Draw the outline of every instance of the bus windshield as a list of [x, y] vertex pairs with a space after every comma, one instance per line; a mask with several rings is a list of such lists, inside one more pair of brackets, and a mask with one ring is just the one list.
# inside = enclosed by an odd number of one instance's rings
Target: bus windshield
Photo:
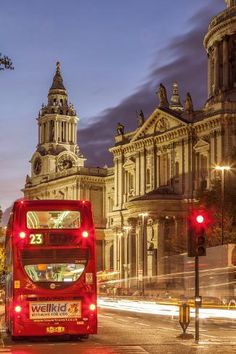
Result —
[[73, 282], [79, 279], [83, 272], [86, 264], [80, 264], [70, 263], [72, 264], [64, 263], [50, 263], [48, 264], [37, 264], [25, 265], [24, 268], [26, 272], [30, 279], [34, 282]]
[[69, 229], [76, 228], [80, 227], [80, 211], [63, 210], [61, 211], [28, 211], [26, 215], [27, 227], [29, 229], [58, 229], [60, 228], [65, 229]]
[[34, 282], [59, 282], [63, 283], [68, 282], [74, 282], [78, 280], [83, 273], [89, 259], [89, 248], [77, 248], [75, 249], [71, 248], [69, 249], [51, 249], [23, 250], [21, 254], [21, 261], [25, 271], [29, 278]]

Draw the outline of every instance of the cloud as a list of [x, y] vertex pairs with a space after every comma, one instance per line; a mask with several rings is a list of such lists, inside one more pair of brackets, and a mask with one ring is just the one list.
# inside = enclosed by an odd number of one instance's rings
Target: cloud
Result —
[[[105, 110], [95, 117], [93, 117], [92, 124], [82, 129], [79, 129], [78, 136], [78, 141], [82, 152], [87, 159], [87, 166], [103, 166], [105, 163], [112, 164], [112, 155], [108, 152], [108, 148], [114, 146], [114, 136], [116, 132], [116, 126], [118, 122], [122, 122], [125, 126], [126, 131], [134, 130], [137, 126], [136, 111], [142, 109], [146, 117], [154, 110], [158, 103], [155, 93], [161, 82], [166, 86], [170, 98], [172, 87], [174, 81], [178, 82], [182, 101], [184, 101], [187, 92], [191, 93], [195, 108], [200, 108], [206, 100], [207, 96], [207, 58], [205, 50], [203, 46], [203, 40], [210, 19], [220, 8], [222, 0], [217, 0], [212, 7], [212, 3], [207, 5], [190, 19], [189, 24], [190, 29], [187, 33], [176, 37], [168, 43], [166, 47], [154, 55], [153, 63], [150, 69], [150, 73], [146, 80], [143, 84], [136, 88], [135, 92], [126, 98], [118, 105]], [[166, 64], [159, 66], [159, 58], [166, 58]]]

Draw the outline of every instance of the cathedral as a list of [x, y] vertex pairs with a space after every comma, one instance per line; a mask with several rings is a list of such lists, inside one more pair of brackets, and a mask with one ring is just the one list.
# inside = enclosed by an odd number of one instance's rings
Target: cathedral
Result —
[[[49, 91], [47, 104], [42, 106], [37, 119], [38, 125], [38, 146], [31, 159], [31, 175], [27, 176], [24, 191], [25, 198], [36, 199], [87, 199], [92, 201], [96, 229], [98, 262], [98, 269], [123, 280], [122, 287], [135, 289], [143, 286], [143, 276], [151, 289], [153, 278], [156, 285], [156, 276], [165, 279], [165, 275], [183, 271], [183, 264], [181, 260], [169, 262], [170, 256], [174, 258], [178, 254], [186, 251], [186, 217], [190, 203], [195, 200], [200, 190], [210, 189], [216, 176], [215, 165], [222, 165], [231, 160], [236, 148], [236, 0], [226, 0], [227, 8], [211, 20], [204, 41], [208, 63], [208, 96], [202, 110], [195, 109], [189, 92], [182, 105], [180, 98], [177, 83], [173, 83], [173, 90], [169, 100], [165, 86], [161, 83], [157, 93], [160, 105], [146, 118], [140, 110], [137, 127], [134, 131], [126, 132], [122, 124], [118, 125], [114, 145], [109, 150], [113, 156], [113, 168], [84, 167], [85, 159], [81, 153], [77, 141], [77, 124], [79, 120], [72, 104], [68, 103], [67, 91], [64, 86], [58, 62], [52, 85]], [[170, 276], [167, 281], [173, 282]]]

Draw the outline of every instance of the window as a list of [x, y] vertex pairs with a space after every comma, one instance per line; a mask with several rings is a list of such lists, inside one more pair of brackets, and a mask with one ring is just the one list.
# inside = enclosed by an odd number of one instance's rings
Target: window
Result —
[[149, 185], [150, 185], [151, 181], [150, 174], [150, 169], [148, 168], [146, 172], [146, 184]]
[[175, 177], [176, 181], [178, 181], [179, 175], [179, 163], [177, 160], [175, 163]]
[[26, 272], [30, 279], [34, 282], [73, 282], [79, 279], [83, 272], [85, 268], [85, 264], [65, 263], [49, 263], [47, 264], [35, 264], [25, 265], [24, 268]]
[[27, 228], [32, 229], [71, 229], [80, 227], [80, 212], [78, 211], [29, 211], [26, 216], [27, 226]]
[[129, 193], [132, 194], [134, 190], [134, 177], [132, 173], [129, 173], [128, 176], [129, 180], [128, 184], [129, 182]]
[[21, 261], [25, 271], [30, 279], [34, 282], [40, 282], [44, 283], [55, 282], [59, 282], [63, 283], [68, 282], [73, 282], [79, 279], [85, 269], [85, 268], [90, 257], [89, 249], [85, 248], [79, 248], [75, 249], [67, 248], [60, 249], [24, 249], [21, 254]]
[[110, 253], [109, 251], [110, 255], [109, 253], [110, 259], [110, 270], [113, 270], [114, 268], [114, 248], [113, 243], [110, 248]]

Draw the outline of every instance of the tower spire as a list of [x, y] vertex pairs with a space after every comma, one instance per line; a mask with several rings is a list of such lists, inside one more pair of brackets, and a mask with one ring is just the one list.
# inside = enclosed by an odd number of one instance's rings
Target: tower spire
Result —
[[48, 101], [47, 105], [43, 105], [39, 113], [39, 125], [40, 135], [39, 145], [50, 144], [55, 143], [63, 145], [73, 145], [76, 149], [77, 139], [75, 132], [76, 126], [78, 119], [76, 116], [76, 112], [73, 105], [70, 103], [68, 103], [68, 99], [67, 92], [64, 86], [63, 81], [61, 74], [60, 68], [60, 64], [58, 61], [56, 64], [56, 71], [53, 78], [53, 81], [48, 93]]
[[63, 82], [63, 78], [62, 78], [59, 60], [56, 64], [56, 70], [51, 87], [50, 87], [48, 95], [48, 106], [67, 106], [67, 92]]
[[61, 74], [60, 67], [60, 62], [57, 62], [56, 65], [56, 72], [54, 76], [52, 84], [50, 90], [61, 89], [59, 90], [64, 90], [64, 91], [66, 90], [64, 86], [63, 81]]

